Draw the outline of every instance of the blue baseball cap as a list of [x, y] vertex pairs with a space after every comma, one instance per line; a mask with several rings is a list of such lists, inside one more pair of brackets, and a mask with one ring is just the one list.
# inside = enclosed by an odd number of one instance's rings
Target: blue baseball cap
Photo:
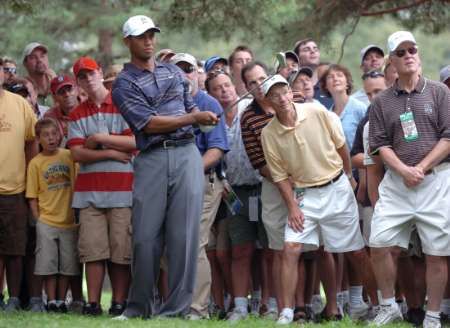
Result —
[[221, 62], [225, 64], [226, 65], [228, 65], [228, 60], [225, 58], [218, 56], [213, 56], [209, 58], [205, 61], [204, 68], [206, 72], [210, 71], [217, 62]]

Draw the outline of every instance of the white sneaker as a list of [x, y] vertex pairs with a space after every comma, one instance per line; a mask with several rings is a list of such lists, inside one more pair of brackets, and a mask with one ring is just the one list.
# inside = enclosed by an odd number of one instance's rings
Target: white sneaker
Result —
[[293, 317], [288, 316], [282, 312], [279, 317], [276, 323], [278, 325], [287, 325], [293, 322]]
[[441, 328], [441, 324], [440, 319], [436, 318], [433, 318], [429, 316], [425, 316], [425, 318], [423, 322], [423, 328]]
[[313, 295], [311, 302], [311, 308], [314, 314], [317, 315], [321, 313], [324, 307], [324, 305], [321, 297], [319, 296], [321, 295]]
[[266, 312], [262, 314], [262, 318], [273, 321], [277, 320], [278, 316], [278, 310], [275, 308], [269, 308]]
[[245, 319], [248, 317], [248, 313], [246, 310], [242, 309], [240, 309], [236, 307], [230, 314], [227, 319], [230, 322], [237, 322]]
[[380, 305], [372, 305], [369, 309], [367, 319], [371, 321], [377, 316], [380, 310]]
[[372, 324], [379, 327], [390, 323], [396, 321], [403, 320], [403, 317], [398, 307], [396, 306], [385, 305], [381, 305], [379, 311], [377, 315], [372, 322]]
[[122, 315], [114, 317], [113, 319], [112, 317], [112, 320], [117, 321], [125, 321], [129, 320], [129, 318], [123, 314]]
[[350, 304], [349, 309], [349, 315], [352, 320], [363, 320], [367, 318], [369, 310], [369, 306], [364, 302], [358, 303], [360, 304], [354, 305]]

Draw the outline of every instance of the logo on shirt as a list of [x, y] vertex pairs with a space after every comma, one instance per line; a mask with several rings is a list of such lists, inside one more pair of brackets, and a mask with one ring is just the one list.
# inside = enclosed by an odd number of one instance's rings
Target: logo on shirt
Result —
[[424, 108], [424, 112], [427, 114], [431, 114], [433, 113], [433, 109], [431, 104], [429, 103], [425, 103]]
[[11, 123], [6, 121], [6, 114], [2, 114], [1, 116], [0, 114], [0, 132], [8, 132], [12, 131], [12, 125]]
[[70, 174], [70, 168], [66, 164], [60, 163], [56, 163], [48, 166], [48, 167], [44, 174], [44, 178], [47, 184], [49, 191], [63, 189], [61, 188], [71, 187]]

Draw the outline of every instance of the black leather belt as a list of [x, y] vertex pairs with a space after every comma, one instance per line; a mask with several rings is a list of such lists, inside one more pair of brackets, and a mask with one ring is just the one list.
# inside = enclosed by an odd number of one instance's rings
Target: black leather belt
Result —
[[150, 149], [154, 149], [159, 148], [169, 149], [187, 145], [194, 142], [196, 138], [191, 137], [190, 138], [176, 139], [169, 139], [161, 141], [150, 146]]
[[319, 188], [327, 186], [335, 182], [343, 175], [344, 171], [340, 171], [340, 172], [337, 176], [325, 183], [320, 185], [318, 185], [307, 187], [308, 188]]

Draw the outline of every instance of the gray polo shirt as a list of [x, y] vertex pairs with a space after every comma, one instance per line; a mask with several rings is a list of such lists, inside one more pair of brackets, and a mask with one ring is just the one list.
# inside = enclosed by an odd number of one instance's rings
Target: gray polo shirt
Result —
[[[421, 77], [414, 90], [410, 93], [400, 89], [396, 81], [392, 87], [385, 90], [376, 97], [369, 115], [370, 126], [369, 131], [369, 142], [371, 153], [377, 153], [380, 148], [386, 146], [391, 147], [395, 153], [404, 164], [411, 166], [415, 166], [430, 152], [440, 139], [450, 139], [450, 92], [444, 84]], [[406, 141], [400, 120], [400, 115], [412, 111], [419, 138], [412, 141]], [[450, 156], [443, 161], [450, 162]]]

